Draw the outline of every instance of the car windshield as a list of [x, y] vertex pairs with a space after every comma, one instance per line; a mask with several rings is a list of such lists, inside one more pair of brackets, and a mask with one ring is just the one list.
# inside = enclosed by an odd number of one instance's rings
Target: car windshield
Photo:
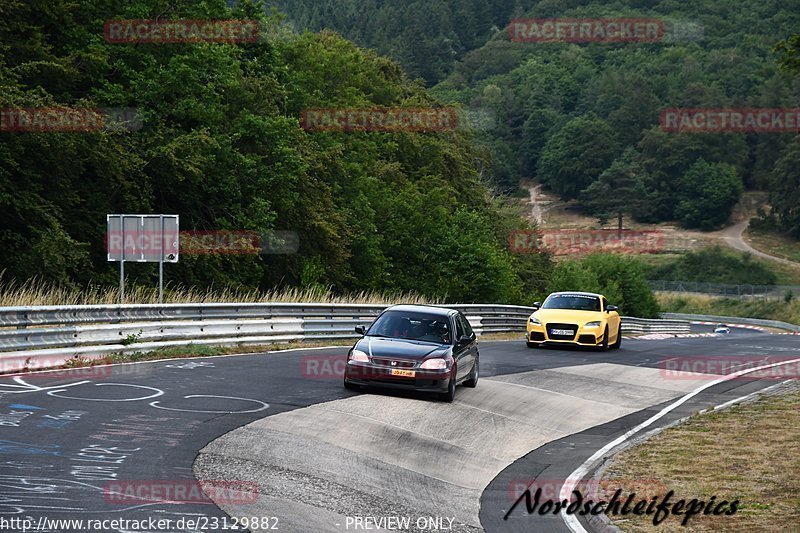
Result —
[[557, 294], [549, 297], [545, 302], [541, 309], [564, 309], [588, 311], [601, 311], [601, 306], [600, 299], [595, 296], [575, 294]]
[[388, 311], [381, 315], [371, 326], [365, 335], [413, 340], [441, 344], [449, 344], [452, 339], [451, 330], [448, 317], [440, 315], [398, 311]]

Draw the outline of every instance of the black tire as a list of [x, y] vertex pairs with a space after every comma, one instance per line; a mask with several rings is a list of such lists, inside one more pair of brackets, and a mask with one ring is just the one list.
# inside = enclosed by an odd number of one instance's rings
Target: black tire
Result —
[[609, 334], [608, 326], [606, 326], [604, 334], [604, 338], [602, 343], [599, 346], [600, 351], [605, 352], [609, 350], [609, 346], [608, 342]]
[[463, 383], [464, 386], [470, 388], [475, 388], [477, 385], [479, 377], [479, 358], [476, 357], [469, 379]]
[[455, 397], [456, 381], [456, 373], [454, 368], [453, 374], [451, 377], [448, 388], [448, 391], [440, 394], [439, 396], [442, 401], [449, 403], [453, 402]]
[[620, 349], [622, 342], [622, 335], [621, 326], [620, 324], [618, 331], [617, 339], [611, 348], [615, 350]]
[[539, 348], [540, 344], [538, 343], [526, 341], [526, 344], [528, 348], [530, 348], [534, 349]]
[[351, 383], [346, 380], [344, 380], [344, 388], [351, 391], [355, 391], [360, 390], [360, 386]]

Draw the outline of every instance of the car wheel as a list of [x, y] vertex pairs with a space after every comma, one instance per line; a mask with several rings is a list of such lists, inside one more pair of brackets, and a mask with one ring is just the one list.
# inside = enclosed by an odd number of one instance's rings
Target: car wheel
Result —
[[450, 380], [447, 392], [440, 394], [440, 399], [445, 402], [449, 403], [453, 401], [455, 397], [456, 381], [456, 373], [454, 368], [453, 374]]
[[608, 326], [606, 326], [604, 334], [604, 338], [603, 341], [599, 347], [600, 350], [604, 352], [608, 351], [609, 347], [608, 341], [609, 333]]
[[470, 376], [468, 380], [464, 382], [464, 387], [475, 388], [479, 378], [479, 360], [480, 359], [476, 358]]
[[539, 347], [541, 345], [538, 343], [526, 341], [526, 344], [528, 348], [530, 348], [534, 349]]
[[344, 380], [344, 388], [351, 391], [355, 391], [360, 389], [361, 388], [357, 385], [351, 383], [346, 380]]
[[620, 324], [618, 331], [618, 333], [617, 338], [615, 342], [612, 346], [612, 349], [620, 349], [622, 342], [622, 335], [621, 326]]

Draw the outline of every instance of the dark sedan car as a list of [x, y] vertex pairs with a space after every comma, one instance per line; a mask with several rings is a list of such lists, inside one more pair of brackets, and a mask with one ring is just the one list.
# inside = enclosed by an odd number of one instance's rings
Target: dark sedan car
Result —
[[354, 389], [360, 386], [374, 386], [428, 392], [437, 392], [443, 400], [450, 402], [454, 399], [457, 383], [471, 388], [477, 385], [479, 369], [479, 354], [475, 335], [464, 315], [456, 310], [437, 307], [402, 305], [392, 307], [384, 311], [369, 327], [357, 326], [355, 332], [364, 335], [349, 352], [345, 373], [344, 384], [347, 389]]

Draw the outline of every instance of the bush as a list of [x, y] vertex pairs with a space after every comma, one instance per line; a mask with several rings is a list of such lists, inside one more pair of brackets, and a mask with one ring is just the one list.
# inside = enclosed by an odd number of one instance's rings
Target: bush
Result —
[[632, 257], [610, 254], [594, 254], [580, 261], [571, 261], [558, 264], [553, 271], [549, 286], [549, 292], [566, 291], [583, 291], [603, 294], [613, 304], [619, 306], [621, 315], [634, 316], [644, 318], [657, 318], [660, 310], [654, 294], [647, 283], [644, 266]]
[[750, 253], [740, 253], [724, 250], [720, 246], [716, 246], [685, 254], [679, 259], [672, 263], [654, 268], [650, 275], [650, 279], [672, 281], [694, 281], [716, 283], [764, 285], [773, 285], [777, 283], [777, 276], [761, 263], [754, 261]]
[[779, 224], [773, 212], [767, 213], [763, 207], [759, 207], [757, 210], [757, 216], [750, 218], [749, 229], [752, 230], [768, 232], [773, 231], [777, 231], [779, 227]]

